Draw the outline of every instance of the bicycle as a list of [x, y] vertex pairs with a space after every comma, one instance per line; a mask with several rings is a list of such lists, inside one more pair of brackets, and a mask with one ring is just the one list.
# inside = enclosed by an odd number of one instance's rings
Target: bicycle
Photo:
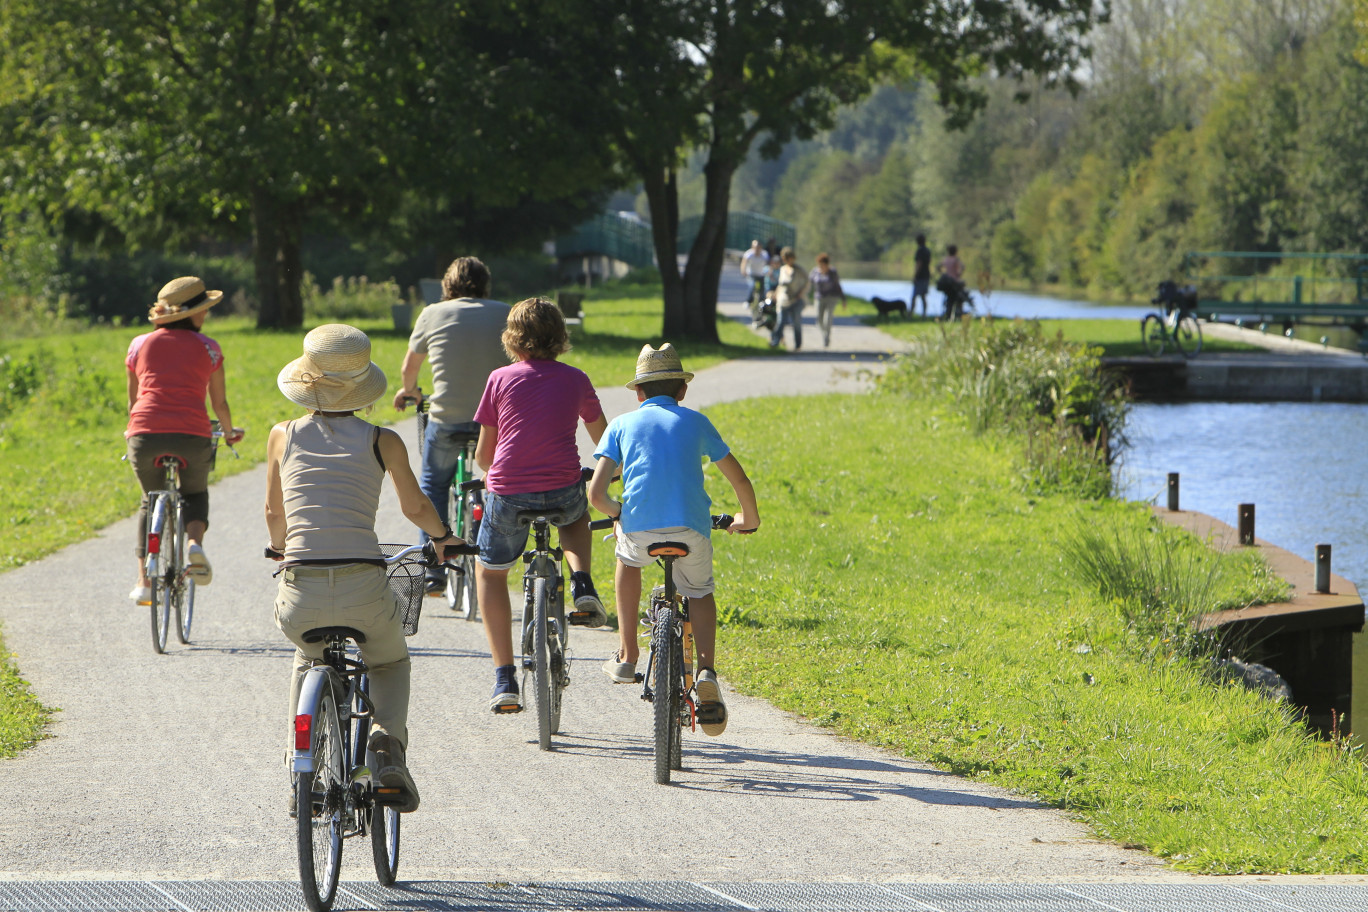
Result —
[[[483, 516], [483, 488], [464, 492], [462, 485], [474, 479], [475, 453], [478, 434], [472, 434], [463, 441], [463, 446], [457, 458], [456, 468], [448, 494], [448, 511], [449, 523], [453, 533], [467, 542], [478, 540], [479, 526]], [[448, 565], [444, 593], [449, 609], [456, 615], [470, 621], [479, 620], [475, 575], [475, 558], [464, 555], [456, 565]], [[425, 445], [425, 434], [428, 418], [428, 402], [419, 389], [417, 398], [405, 397], [404, 402], [414, 402], [418, 421], [419, 454], [423, 453]]]
[[1152, 313], [1146, 314], [1141, 321], [1141, 335], [1146, 352], [1153, 357], [1160, 357], [1170, 341], [1186, 358], [1200, 354], [1203, 342], [1201, 328], [1193, 313], [1196, 303], [1196, 290], [1191, 286], [1178, 287], [1172, 280], [1160, 283], [1157, 296], [1150, 303], [1164, 305], [1164, 314]]
[[[650, 544], [646, 552], [664, 566], [664, 583], [653, 588], [648, 609], [640, 622], [651, 630], [646, 670], [635, 674], [635, 682], [644, 684], [641, 699], [653, 705], [654, 759], [654, 777], [657, 784], [669, 784], [673, 770], [682, 770], [682, 730], [696, 731], [696, 725], [722, 721], [718, 704], [699, 705], [695, 699], [693, 636], [689, 613], [689, 599], [676, 591], [673, 572], [673, 561], [690, 553], [686, 542], [662, 541]], [[731, 526], [733, 517], [727, 513], [711, 516], [712, 529], [725, 530]], [[612, 529], [615, 519], [592, 521], [591, 530]]]
[[[311, 912], [326, 912], [331, 906], [337, 890], [344, 838], [369, 836], [377, 881], [388, 887], [396, 881], [399, 860], [401, 817], [395, 805], [401, 790], [383, 786], [374, 779], [375, 757], [366, 747], [375, 707], [369, 696], [368, 667], [350, 652], [366, 638], [362, 632], [345, 626], [323, 626], [303, 633], [305, 643], [325, 643], [323, 660], [308, 671], [302, 684], [294, 721], [295, 739], [291, 767], [301, 887]], [[425, 592], [425, 569], [437, 565], [436, 547], [430, 541], [424, 545], [381, 545], [391, 588], [399, 601], [405, 636], [416, 634]], [[473, 554], [476, 546], [465, 544], [447, 550]], [[264, 555], [277, 560], [281, 555], [268, 547]]]
[[[196, 584], [188, 573], [188, 549], [182, 496], [179, 489], [179, 473], [185, 466], [185, 460], [171, 453], [157, 457], [155, 464], [166, 472], [163, 489], [148, 492], [144, 566], [149, 583], [153, 647], [157, 654], [165, 653], [173, 610], [176, 618], [176, 632], [180, 643], [188, 644], [193, 618]], [[225, 436], [217, 419], [211, 419], [211, 436], [215, 453], [219, 442]], [[235, 448], [229, 444], [235, 458], [240, 458]]]
[[[553, 749], [551, 735], [559, 733], [563, 693], [570, 683], [570, 652], [568, 642], [568, 626], [565, 608], [565, 575], [562, 569], [563, 549], [549, 545], [553, 516], [534, 510], [520, 510], [516, 515], [517, 521], [531, 526], [534, 547], [524, 553], [522, 637], [519, 665], [524, 672], [519, 691], [525, 692], [528, 675], [532, 677], [534, 699], [537, 707], [539, 748], [548, 751]], [[464, 491], [483, 490], [484, 480], [471, 480], [462, 486]], [[522, 712], [521, 704], [497, 707], [496, 712], [506, 714]], [[582, 479], [587, 482], [593, 470], [582, 469]]]

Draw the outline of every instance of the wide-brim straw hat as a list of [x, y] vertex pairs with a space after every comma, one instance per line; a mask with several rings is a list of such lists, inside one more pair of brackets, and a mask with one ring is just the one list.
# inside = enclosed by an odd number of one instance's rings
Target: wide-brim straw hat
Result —
[[311, 410], [341, 412], [358, 410], [374, 404], [384, 393], [387, 387], [387, 378], [381, 369], [370, 359], [371, 342], [363, 331], [345, 324], [325, 324], [310, 331], [303, 340], [304, 355], [285, 366], [278, 375], [277, 385], [288, 400]]
[[658, 349], [654, 349], [648, 344], [643, 346], [636, 363], [636, 376], [626, 384], [626, 388], [633, 389], [642, 383], [660, 380], [681, 379], [687, 382], [693, 379], [694, 374], [683, 370], [681, 361], [672, 344], [667, 342]]
[[218, 290], [207, 290], [202, 280], [194, 276], [187, 276], [174, 279], [163, 286], [158, 295], [157, 301], [149, 310], [149, 321], [158, 325], [187, 318], [204, 311], [218, 303], [223, 298], [223, 292]]

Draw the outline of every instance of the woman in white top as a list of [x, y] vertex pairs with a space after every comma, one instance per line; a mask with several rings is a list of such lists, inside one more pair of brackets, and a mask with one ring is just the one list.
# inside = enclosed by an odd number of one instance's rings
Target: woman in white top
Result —
[[287, 399], [309, 410], [303, 417], [274, 426], [267, 441], [268, 485], [265, 508], [270, 548], [284, 556], [274, 613], [278, 627], [297, 647], [291, 690], [292, 716], [305, 672], [322, 657], [323, 643], [305, 644], [303, 633], [322, 626], [350, 626], [366, 635], [359, 651], [369, 668], [370, 694], [375, 710], [368, 746], [376, 755], [380, 783], [401, 789], [400, 812], [416, 810], [420, 797], [406, 765], [410, 664], [397, 602], [390, 589], [374, 526], [383, 476], [388, 473], [395, 487], [403, 513], [441, 545], [460, 544], [416, 483], [403, 440], [392, 430], [375, 427], [354, 413], [375, 403], [386, 392], [386, 376], [370, 359], [370, 341], [362, 331], [339, 323], [314, 328], [304, 339], [304, 354], [281, 370], [277, 384]]

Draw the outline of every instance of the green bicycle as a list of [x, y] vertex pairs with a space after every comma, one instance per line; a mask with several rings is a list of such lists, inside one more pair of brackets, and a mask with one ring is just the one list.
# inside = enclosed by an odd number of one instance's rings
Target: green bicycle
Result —
[[[456, 468], [448, 494], [448, 521], [453, 532], [462, 539], [473, 544], [478, 540], [479, 528], [483, 515], [483, 488], [464, 490], [466, 483], [475, 480], [475, 448], [478, 438], [477, 434], [461, 435], [459, 441], [462, 446], [457, 458]], [[457, 616], [470, 621], [479, 620], [475, 575], [475, 556], [464, 555], [456, 563], [445, 565], [446, 582], [443, 594], [451, 611]], [[423, 454], [428, 416], [428, 402], [419, 389], [419, 398], [406, 397], [404, 401], [415, 403], [418, 422], [419, 454]]]

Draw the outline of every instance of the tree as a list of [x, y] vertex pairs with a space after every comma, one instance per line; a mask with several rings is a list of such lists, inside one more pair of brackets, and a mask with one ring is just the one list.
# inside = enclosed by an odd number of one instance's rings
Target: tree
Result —
[[[715, 341], [717, 288], [722, 266], [732, 177], [757, 141], [766, 157], [775, 157], [790, 139], [809, 139], [832, 125], [838, 108], [860, 99], [882, 80], [922, 76], [934, 86], [952, 121], [960, 125], [983, 103], [983, 93], [969, 78], [987, 72], [1014, 78], [1038, 72], [1047, 84], [1068, 83], [1084, 52], [1081, 42], [1096, 16], [1091, 0], [957, 0], [949, 3], [920, 0], [889, 0], [885, 3], [814, 0], [670, 0], [666, 3], [625, 0], [614, 17], [596, 16], [583, 37], [595, 52], [580, 58], [576, 65], [593, 65], [595, 55], [611, 90], [612, 107], [598, 122], [645, 186], [664, 286], [665, 335]], [[684, 154], [696, 146], [704, 151], [705, 204], [700, 227], [682, 274], [675, 265], [678, 224], [677, 171]]]
[[252, 236], [261, 326], [297, 327], [302, 323], [300, 245], [306, 219], [319, 212], [350, 231], [406, 229], [439, 247], [479, 239], [509, 242], [546, 235], [583, 212], [586, 195], [618, 180], [606, 153], [575, 137], [573, 74], [548, 74], [547, 59], [556, 56], [556, 19], [530, 28], [526, 10], [491, 0], [417, 0], [359, 4], [344, 0], [130, 0], [114, 5], [95, 0], [7, 0], [0, 22], [3, 84], [21, 90], [0, 108], [0, 138], [10, 150], [9, 180], [35, 173], [52, 176], [47, 184], [27, 190], [56, 219], [91, 221], [101, 240], [131, 244], [161, 244], [232, 233]]

